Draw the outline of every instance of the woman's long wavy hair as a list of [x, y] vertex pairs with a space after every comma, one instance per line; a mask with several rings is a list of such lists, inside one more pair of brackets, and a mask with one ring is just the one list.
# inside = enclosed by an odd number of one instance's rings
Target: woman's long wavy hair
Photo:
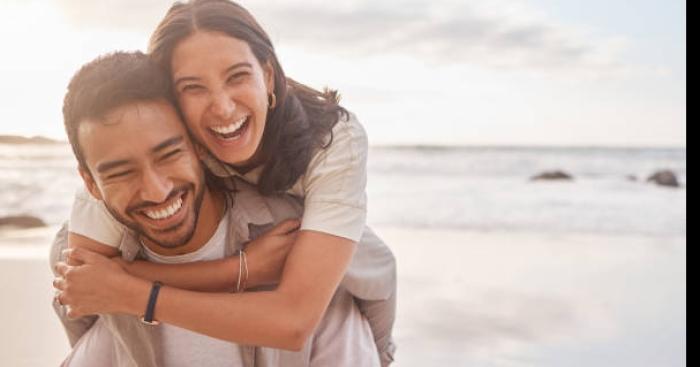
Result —
[[171, 76], [172, 55], [178, 43], [199, 30], [204, 31], [220, 32], [247, 43], [260, 64], [270, 63], [274, 71], [274, 92], [277, 102], [276, 107], [268, 112], [260, 149], [263, 168], [258, 184], [258, 190], [265, 195], [283, 192], [290, 188], [304, 174], [314, 153], [332, 143], [332, 129], [341, 117], [347, 118], [348, 112], [339, 105], [339, 95], [336, 91], [327, 89], [321, 92], [286, 77], [274, 51], [270, 38], [250, 13], [240, 5], [227, 0], [194, 0], [184, 3], [175, 3], [169, 10], [150, 38], [149, 53]]

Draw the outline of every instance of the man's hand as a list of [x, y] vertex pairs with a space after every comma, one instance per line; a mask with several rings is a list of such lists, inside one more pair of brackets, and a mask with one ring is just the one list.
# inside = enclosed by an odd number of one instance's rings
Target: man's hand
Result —
[[59, 275], [53, 280], [53, 286], [59, 291], [57, 296], [59, 303], [67, 307], [67, 316], [74, 318], [86, 315], [102, 313], [114, 313], [124, 311], [122, 306], [125, 286], [131, 283], [133, 277], [126, 273], [116, 261], [86, 249], [78, 248], [66, 251], [66, 262], [59, 262], [55, 265], [56, 271]]
[[288, 254], [297, 237], [300, 222], [294, 218], [280, 223], [260, 237], [248, 244], [245, 249], [247, 257], [250, 278], [248, 281], [248, 285], [253, 287], [257, 286], [275, 284], [279, 283], [282, 272]]

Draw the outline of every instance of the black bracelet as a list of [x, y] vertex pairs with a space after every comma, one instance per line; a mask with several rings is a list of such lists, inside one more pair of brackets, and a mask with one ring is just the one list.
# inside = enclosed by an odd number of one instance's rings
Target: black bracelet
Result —
[[151, 290], [145, 314], [141, 317], [141, 321], [146, 324], [151, 325], [157, 325], [160, 323], [153, 319], [157, 297], [162, 283], [158, 281], [154, 281]]

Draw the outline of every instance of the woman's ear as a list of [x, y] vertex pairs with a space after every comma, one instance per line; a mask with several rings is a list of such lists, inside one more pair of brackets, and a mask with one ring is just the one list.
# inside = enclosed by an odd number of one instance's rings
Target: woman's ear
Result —
[[266, 86], [268, 93], [272, 93], [274, 92], [275, 82], [274, 84], [275, 78], [275, 72], [273, 67], [270, 61], [268, 61], [262, 66], [265, 79]]
[[80, 175], [84, 182], [85, 186], [90, 194], [98, 200], [102, 201], [103, 199], [100, 191], [91, 174], [88, 170], [81, 166], [79, 170]]

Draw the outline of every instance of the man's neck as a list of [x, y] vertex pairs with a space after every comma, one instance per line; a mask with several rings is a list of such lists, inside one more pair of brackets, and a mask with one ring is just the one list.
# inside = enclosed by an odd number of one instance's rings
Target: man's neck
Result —
[[196, 251], [205, 245], [215, 233], [218, 226], [223, 217], [225, 209], [225, 200], [221, 192], [212, 190], [207, 187], [204, 192], [201, 206], [192, 238], [184, 245], [173, 248], [169, 248], [161, 246], [145, 237], [142, 237], [142, 243], [150, 250], [157, 254], [165, 256], [176, 256], [191, 253]]

